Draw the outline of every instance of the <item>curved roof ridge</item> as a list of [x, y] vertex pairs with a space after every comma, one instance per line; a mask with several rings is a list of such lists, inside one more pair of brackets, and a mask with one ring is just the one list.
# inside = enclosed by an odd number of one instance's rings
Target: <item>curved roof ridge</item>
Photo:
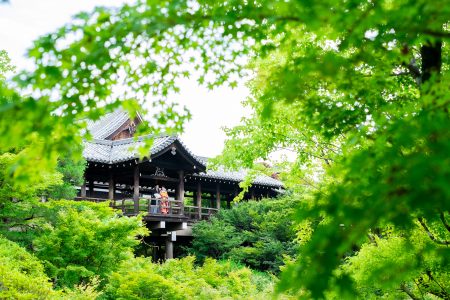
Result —
[[[248, 169], [244, 168], [237, 170], [232, 171], [230, 170], [226, 170], [224, 166], [219, 166], [218, 170], [214, 170], [208, 169], [206, 172], [193, 174], [194, 177], [198, 177], [203, 178], [219, 180], [225, 180], [237, 182], [240, 182], [244, 180], [248, 173]], [[257, 174], [253, 180], [253, 184], [266, 185], [276, 187], [284, 187], [284, 184], [279, 180], [265, 174]]]
[[183, 143], [178, 135], [170, 135], [166, 133], [155, 135], [152, 134], [141, 136], [137, 138], [129, 138], [115, 141], [109, 140], [96, 139], [84, 142], [84, 146], [83, 156], [89, 161], [93, 161], [110, 164], [121, 162], [137, 158], [139, 157], [136, 149], [144, 145], [144, 141], [153, 137], [153, 144], [150, 149], [149, 154], [151, 156], [159, 154], [176, 141], [180, 144], [184, 151], [188, 153], [194, 160], [197, 164], [206, 168], [206, 165], [204, 161], [200, 159]]

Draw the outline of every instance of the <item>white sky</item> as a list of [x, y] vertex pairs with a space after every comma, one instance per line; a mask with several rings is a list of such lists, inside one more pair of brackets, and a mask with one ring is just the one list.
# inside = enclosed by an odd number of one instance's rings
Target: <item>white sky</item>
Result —
[[[28, 68], [33, 64], [24, 57], [26, 49], [32, 45], [32, 41], [41, 35], [51, 32], [70, 21], [71, 16], [81, 11], [88, 11], [99, 5], [116, 6], [129, 1], [125, 0], [10, 0], [9, 4], [0, 5], [0, 48], [7, 51], [13, 63], [18, 69]], [[199, 87], [195, 81], [183, 80], [181, 84], [181, 93], [173, 98], [182, 105], [186, 105], [194, 117], [185, 127], [185, 132], [182, 136], [182, 140], [194, 154], [211, 157], [220, 153], [223, 148], [223, 143], [226, 137], [221, 128], [225, 126], [231, 127], [238, 124], [240, 120], [248, 111], [243, 108], [241, 104], [248, 94], [248, 90], [241, 84], [238, 88], [232, 89], [225, 87], [210, 91], [203, 87]]]

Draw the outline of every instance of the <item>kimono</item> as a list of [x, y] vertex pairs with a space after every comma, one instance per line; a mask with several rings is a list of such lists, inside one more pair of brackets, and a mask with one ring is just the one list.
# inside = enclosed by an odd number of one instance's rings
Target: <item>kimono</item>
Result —
[[166, 190], [161, 190], [160, 193], [161, 198], [160, 202], [161, 212], [163, 214], [168, 214], [169, 212], [169, 207], [168, 194]]

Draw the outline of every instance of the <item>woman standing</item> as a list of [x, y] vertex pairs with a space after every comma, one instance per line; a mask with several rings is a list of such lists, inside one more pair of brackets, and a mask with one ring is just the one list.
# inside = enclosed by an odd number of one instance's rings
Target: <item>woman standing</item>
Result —
[[164, 214], [168, 214], [169, 212], [169, 207], [168, 194], [166, 189], [164, 188], [166, 187], [162, 187], [160, 191], [161, 201], [160, 203], [161, 207], [161, 213]]

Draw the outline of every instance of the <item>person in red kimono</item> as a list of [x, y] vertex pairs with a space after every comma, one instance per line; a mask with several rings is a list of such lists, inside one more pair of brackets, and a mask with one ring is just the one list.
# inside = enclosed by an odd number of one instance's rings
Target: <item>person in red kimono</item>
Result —
[[161, 213], [164, 214], [168, 214], [169, 212], [169, 207], [168, 194], [166, 189], [164, 188], [166, 187], [162, 187], [160, 191], [161, 200], [160, 201], [161, 209]]

